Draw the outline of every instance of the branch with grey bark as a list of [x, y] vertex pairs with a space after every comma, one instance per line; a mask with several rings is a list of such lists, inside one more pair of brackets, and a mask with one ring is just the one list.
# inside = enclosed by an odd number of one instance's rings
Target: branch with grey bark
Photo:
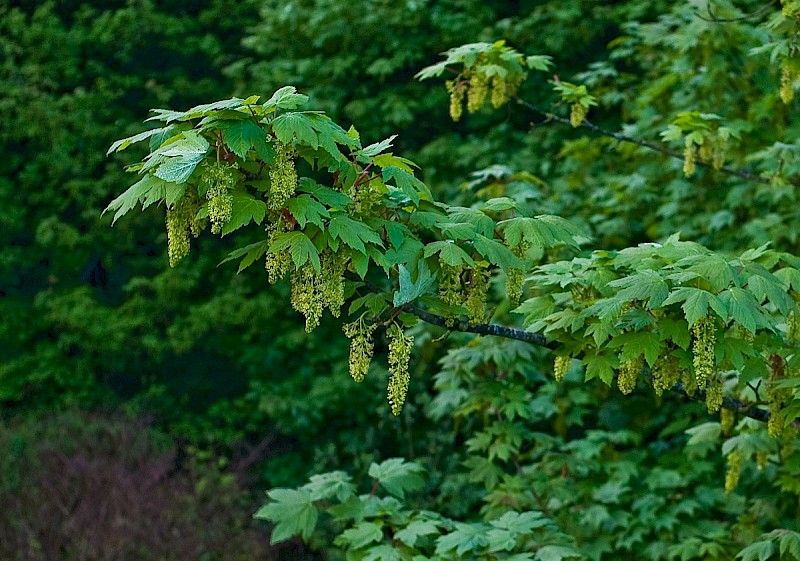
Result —
[[[414, 315], [424, 322], [453, 331], [489, 336], [496, 336], [521, 341], [554, 350], [558, 349], [561, 345], [557, 341], [551, 340], [542, 334], [521, 329], [488, 323], [474, 323], [458, 319], [452, 319], [432, 313], [411, 304], [406, 304], [400, 309]], [[769, 411], [757, 407], [753, 404], [729, 397], [723, 397], [722, 407], [743, 416], [766, 423], [770, 417]], [[690, 395], [680, 382], [670, 390], [694, 401], [705, 401], [705, 392], [699, 390]]]

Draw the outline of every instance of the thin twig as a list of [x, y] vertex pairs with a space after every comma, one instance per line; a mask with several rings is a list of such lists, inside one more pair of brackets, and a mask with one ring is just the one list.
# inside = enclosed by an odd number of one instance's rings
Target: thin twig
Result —
[[[628, 136], [621, 133], [608, 130], [598, 126], [585, 119], [579, 126], [592, 131], [598, 134], [624, 142], [640, 146], [682, 161], [685, 157], [682, 153], [657, 143]], [[749, 181], [767, 185], [771, 185], [771, 178], [763, 177], [746, 170], [725, 167], [715, 168], [711, 161], [696, 159], [696, 165]], [[531, 111], [544, 116], [547, 120], [565, 124], [571, 124], [570, 120], [538, 107], [520, 98], [516, 98], [518, 103]]]
[[[723, 397], [722, 407], [744, 416], [763, 422], [767, 422], [770, 417], [769, 411], [755, 407], [751, 404], [726, 396], [727, 397]], [[705, 402], [706, 394], [703, 390], [698, 390], [691, 396], [679, 381], [672, 389], [673, 392], [679, 393], [692, 400]]]
[[757, 401], [761, 401], [761, 398], [759, 392], [761, 385], [761, 380], [759, 380], [757, 386], [753, 386], [752, 382], [748, 382], [747, 385], [753, 392]]
[[758, 18], [770, 10], [777, 0], [773, 0], [752, 13], [732, 18], [719, 18], [712, 10], [710, 1], [706, 6], [707, 17], [702, 15], [697, 11], [693, 12], [695, 16], [704, 21], [715, 23], [731, 23], [745, 21]]

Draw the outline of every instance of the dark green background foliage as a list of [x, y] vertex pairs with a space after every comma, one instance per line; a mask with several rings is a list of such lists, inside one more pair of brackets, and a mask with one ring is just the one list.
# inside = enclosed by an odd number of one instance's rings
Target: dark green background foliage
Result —
[[216, 266], [227, 248], [218, 243], [199, 263], [173, 271], [163, 271], [164, 237], [149, 240], [146, 233], [159, 229], [164, 220], [154, 212], [110, 229], [98, 211], [125, 180], [118, 160], [105, 158], [106, 147], [122, 131], [130, 131], [150, 107], [191, 104], [232, 89], [221, 70], [241, 55], [241, 36], [257, 11], [244, 3], [232, 11], [227, 4], [134, 2], [93, 7], [84, 3], [47, 3], [32, 9], [4, 9], [2, 24], [5, 57], [3, 71], [3, 144], [10, 157], [2, 163], [3, 261], [2, 265], [3, 321], [2, 399], [10, 411], [123, 402], [155, 412], [177, 428], [182, 439], [205, 444], [231, 444], [267, 430], [321, 430], [326, 404], [306, 402], [306, 393], [328, 394], [329, 365], [338, 363], [346, 350], [309, 339], [297, 332], [295, 316], [274, 303], [274, 296], [260, 290], [261, 278], [234, 278]]
[[[792, 424], [780, 441], [768, 437], [763, 423], [739, 416], [733, 433], [702, 405], [675, 393], [656, 397], [644, 383], [629, 397], [595, 380], [584, 383], [584, 369], [574, 360], [562, 382], [553, 382], [553, 352], [524, 343], [415, 326], [409, 402], [398, 419], [385, 401], [386, 359], [375, 360], [363, 385], [351, 382], [342, 321], [327, 316], [312, 335], [289, 305], [289, 283], [268, 284], [259, 264], [237, 275], [233, 264], [218, 265], [230, 251], [265, 237], [254, 225], [230, 237], [202, 236], [176, 268], [168, 268], [163, 207], [132, 212], [114, 225], [102, 209], [132, 182], [123, 168], [147, 154], [140, 144], [106, 158], [110, 143], [143, 130], [149, 108], [181, 109], [233, 96], [269, 95], [291, 84], [345, 128], [356, 126], [364, 146], [398, 133], [392, 151], [414, 160], [437, 201], [478, 207], [492, 197], [513, 197], [523, 213], [562, 215], [591, 235], [591, 248], [611, 250], [664, 240], [676, 232], [713, 250], [737, 253], [769, 242], [774, 251], [798, 254], [797, 103], [782, 103], [779, 92], [782, 28], [762, 25], [781, 10], [755, 1], [706, 1], [656, 2], [380, 0], [0, 2], [0, 384], [0, 504], [0, 557], [12, 559], [254, 559], [305, 555], [350, 561], [425, 558], [547, 561], [565, 558], [681, 560], [800, 559], [797, 514], [800, 470]], [[552, 56], [552, 69], [530, 74], [517, 93], [523, 101], [451, 119], [442, 81], [413, 78], [450, 47], [502, 39], [522, 54]], [[586, 251], [579, 266], [545, 265], [533, 277], [522, 316], [510, 314], [501, 274], [492, 283], [493, 322], [545, 329], [578, 359], [579, 336], [542, 319], [568, 290], [591, 292], [601, 281], [639, 274], [637, 260]], [[587, 117], [594, 124], [674, 151], [673, 157], [566, 124], [571, 101], [556, 94], [549, 80], [585, 85], [597, 101]], [[749, 178], [700, 167], [688, 178], [682, 171], [685, 134], [718, 135], [721, 125], [729, 132], [726, 166], [748, 170]], [[119, 520], [159, 517], [161, 523], [121, 529], [98, 524], [81, 538], [82, 518], [98, 484], [112, 497], [147, 487], [138, 501], [116, 503]], [[277, 524], [274, 536], [302, 535], [313, 549], [267, 549], [269, 527], [248, 522], [262, 489], [297, 486], [331, 469], [300, 489], [274, 489], [259, 515]], [[746, 459], [736, 491], [725, 493], [726, 457], [732, 450]], [[756, 277], [788, 257], [757, 254], [742, 269]], [[541, 264], [574, 257], [575, 251], [562, 245], [534, 257]], [[763, 396], [730, 383], [725, 393], [760, 402]], [[386, 354], [386, 340], [377, 334], [376, 358]], [[612, 367], [590, 370], [608, 383]], [[754, 385], [763, 373], [747, 363]]]

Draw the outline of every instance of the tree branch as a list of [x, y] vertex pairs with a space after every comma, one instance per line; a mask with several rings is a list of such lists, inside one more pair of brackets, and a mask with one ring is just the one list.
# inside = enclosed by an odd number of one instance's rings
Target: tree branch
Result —
[[[768, 410], [760, 409], [751, 404], [746, 403], [736, 399], [727, 396], [723, 398], [722, 408], [724, 408], [746, 417], [752, 418], [758, 421], [766, 422], [770, 419], [770, 414]], [[692, 400], [705, 402], [706, 394], [703, 390], [697, 390], [693, 395], [689, 395], [682, 384], [678, 382], [671, 391], [679, 393]]]
[[406, 304], [402, 309], [415, 315], [420, 319], [428, 323], [454, 331], [497, 336], [521, 341], [548, 348], [552, 350], [556, 349], [561, 345], [556, 341], [551, 341], [541, 334], [520, 329], [493, 324], [479, 323], [471, 323], [463, 320], [446, 318], [446, 317], [433, 314], [410, 304]]
[[729, 18], [719, 18], [712, 10], [710, 0], [706, 7], [708, 15], [707, 17], [700, 14], [699, 11], [695, 11], [694, 16], [704, 21], [715, 23], [729, 23], [745, 21], [759, 18], [772, 8], [776, 1], [777, 0], [771, 0], [769, 3], [763, 6], [752, 13], [737, 17]]
[[[520, 329], [493, 324], [479, 323], [471, 323], [463, 320], [455, 319], [451, 320], [443, 316], [433, 314], [412, 304], [405, 304], [401, 309], [416, 316], [422, 321], [454, 331], [502, 337], [522, 341], [553, 350], [558, 349], [561, 345], [556, 341], [550, 340], [542, 334]], [[770, 417], [769, 411], [757, 408], [753, 405], [730, 397], [723, 397], [722, 407], [758, 421], [767, 422]], [[671, 391], [682, 395], [691, 400], [698, 401], [705, 401], [705, 392], [699, 390], [690, 396], [680, 382], [673, 387]]]
[[[585, 128], [603, 136], [642, 147], [680, 160], [684, 160], [684, 154], [657, 143], [628, 136], [621, 133], [608, 130], [598, 126], [585, 119], [579, 126]], [[714, 167], [712, 162], [706, 160], [696, 159], [696, 165], [749, 181], [767, 185], [771, 185], [771, 179], [758, 175], [746, 170], [724, 167], [718, 169]], [[520, 98], [516, 98], [517, 102], [528, 110], [543, 116], [549, 121], [571, 125], [570, 120], [538, 107]]]

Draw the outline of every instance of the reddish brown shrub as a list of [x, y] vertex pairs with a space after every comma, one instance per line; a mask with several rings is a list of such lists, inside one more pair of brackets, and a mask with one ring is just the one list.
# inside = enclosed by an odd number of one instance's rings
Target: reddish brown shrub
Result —
[[277, 549], [268, 547], [268, 530], [252, 520], [250, 514], [255, 508], [233, 473], [223, 473], [214, 468], [177, 466], [174, 444], [141, 419], [131, 420], [123, 417], [70, 412], [0, 427], [0, 559], [11, 561], [151, 561], [301, 559], [307, 556], [296, 544]]

